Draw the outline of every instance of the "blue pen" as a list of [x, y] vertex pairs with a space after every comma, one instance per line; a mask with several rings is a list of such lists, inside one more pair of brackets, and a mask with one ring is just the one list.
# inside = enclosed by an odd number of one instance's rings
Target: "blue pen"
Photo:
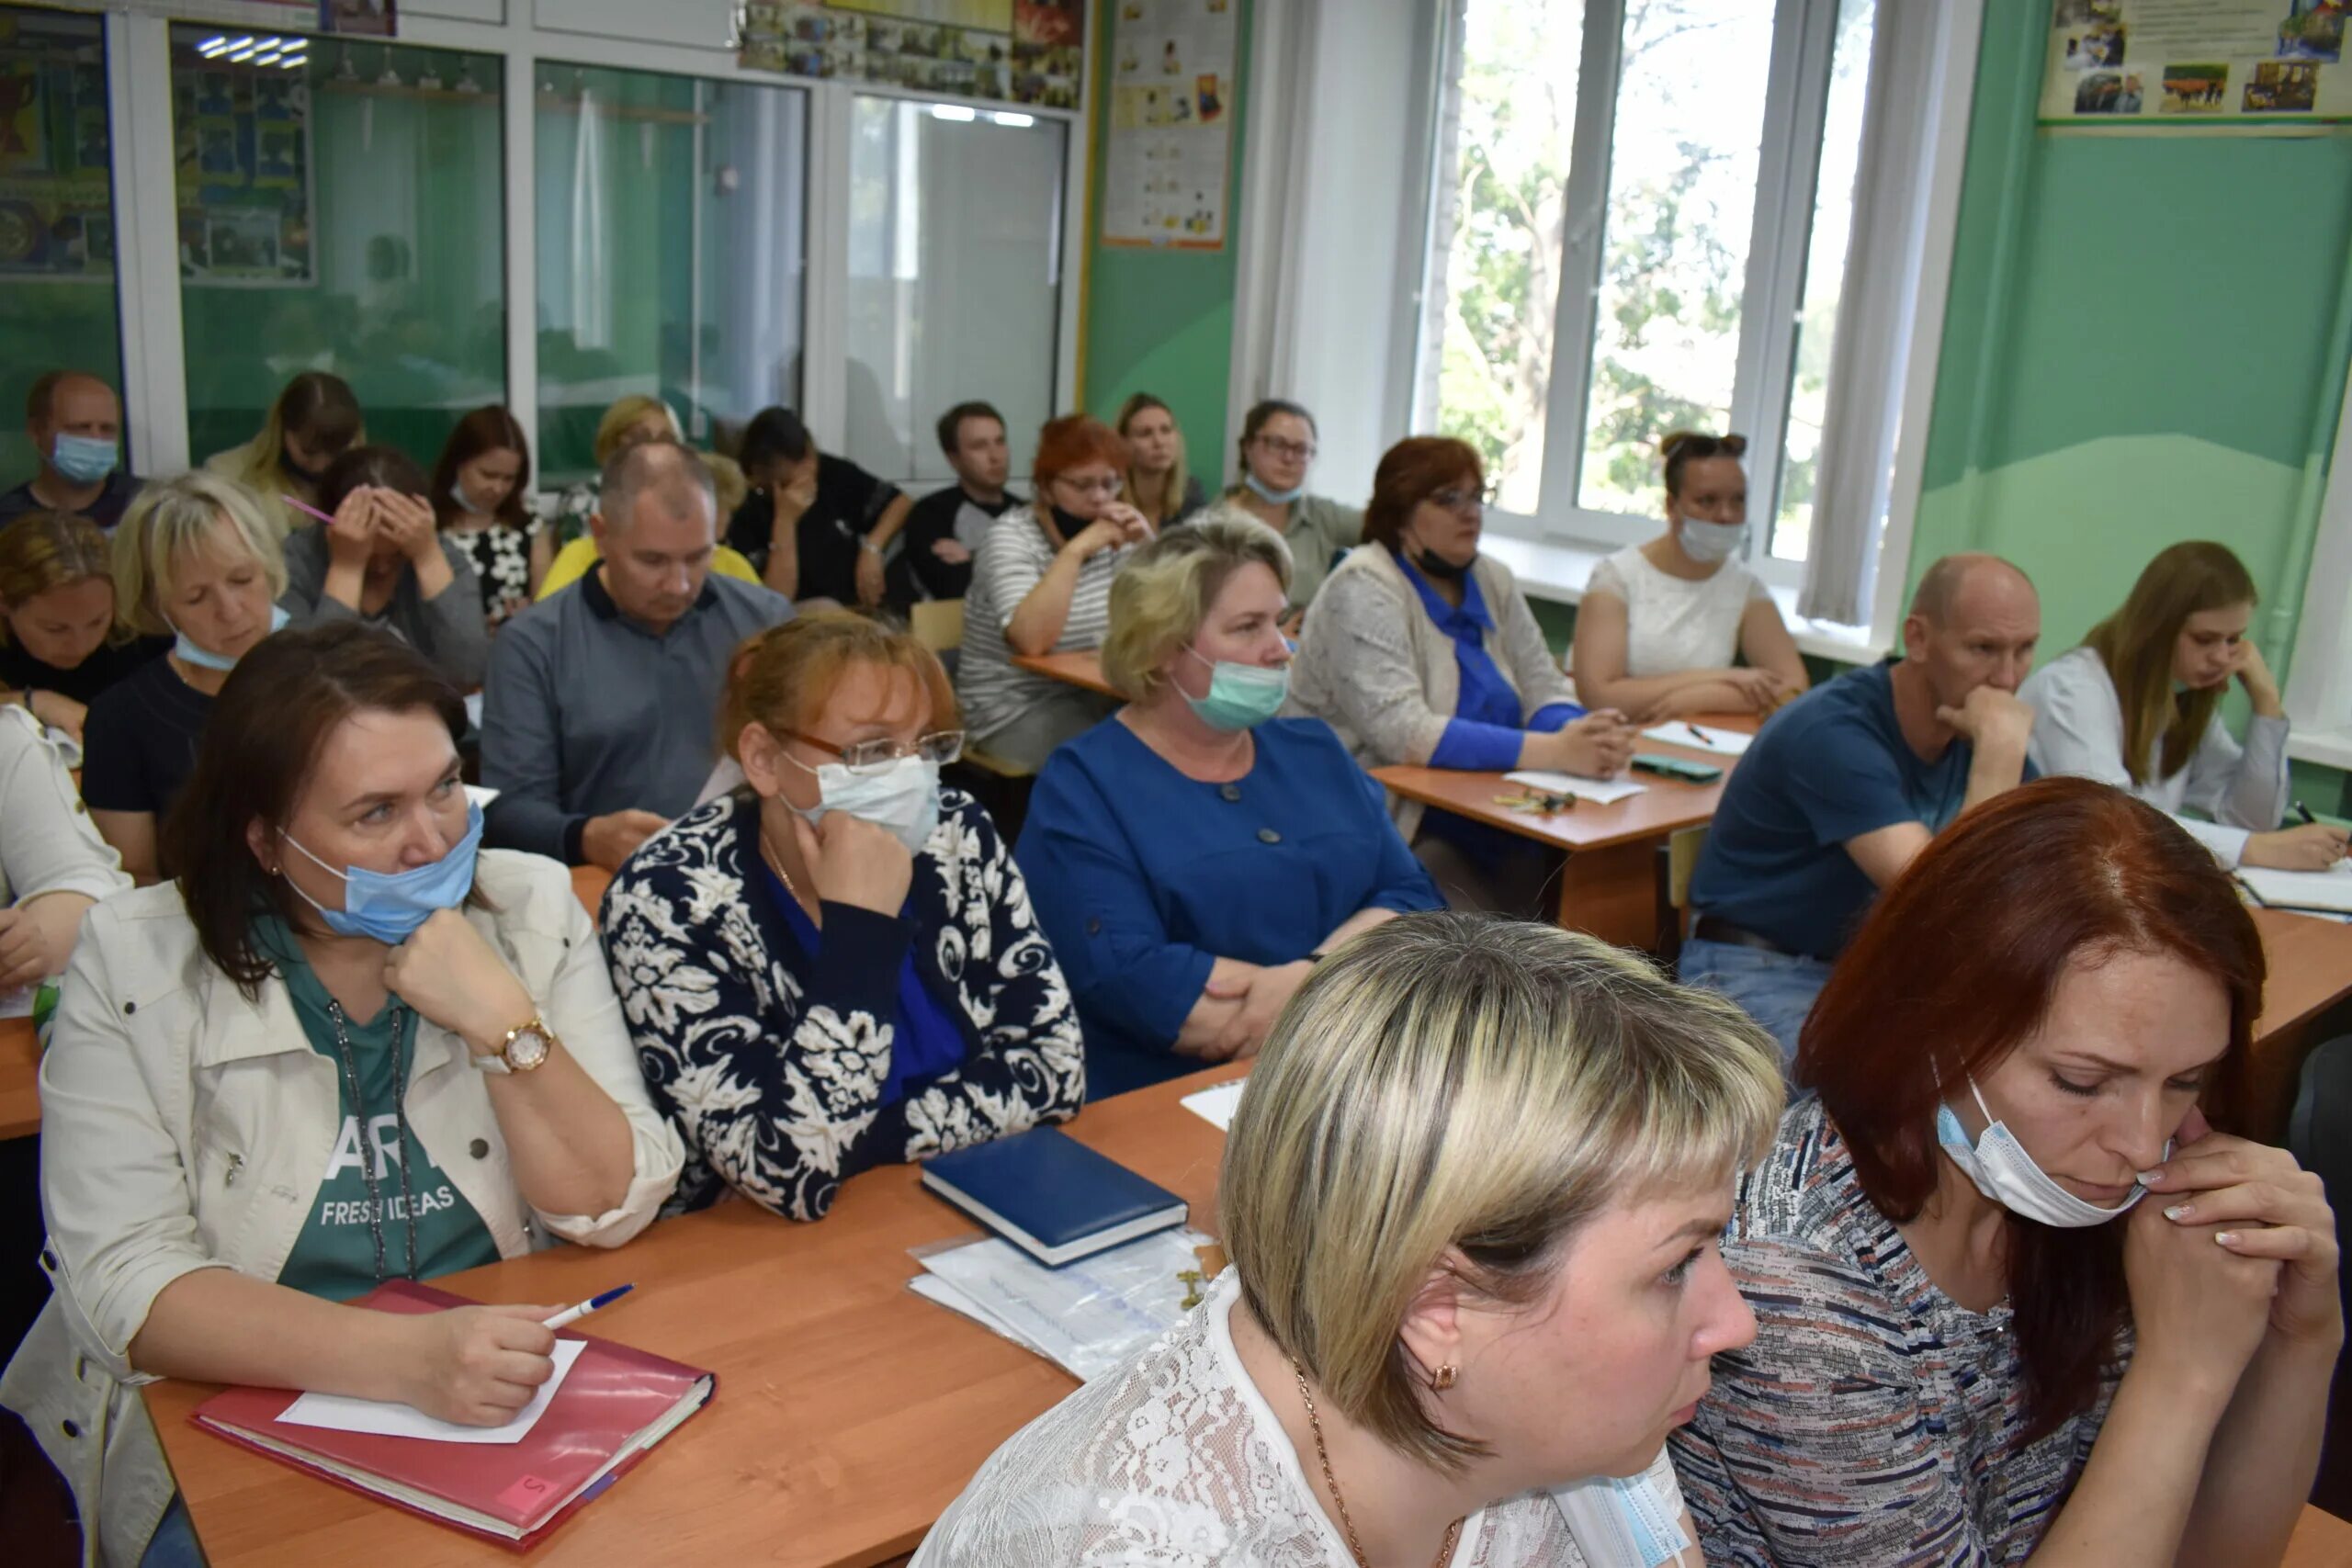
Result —
[[2302, 801], [2297, 799], [2293, 804], [2293, 808], [2305, 826], [2318, 826], [2316, 818]]
[[566, 1328], [582, 1317], [607, 1306], [634, 1289], [631, 1283], [614, 1288], [563, 1311], [545, 1321], [544, 1326], [552, 1330]]

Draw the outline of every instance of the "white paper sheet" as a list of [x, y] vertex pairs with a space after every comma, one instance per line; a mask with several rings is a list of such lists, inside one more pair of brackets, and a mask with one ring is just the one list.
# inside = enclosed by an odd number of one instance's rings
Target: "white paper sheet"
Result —
[[2326, 872], [2296, 872], [2241, 866], [2236, 873], [2238, 878], [2264, 905], [2289, 909], [2322, 909], [2352, 914], [2352, 861], [2346, 861]]
[[968, 1314], [979, 1321], [1001, 1320], [1001, 1331], [1085, 1380], [1116, 1366], [1181, 1319], [1187, 1286], [1179, 1274], [1199, 1269], [1193, 1232], [1179, 1230], [1157, 1233], [1057, 1269], [1046, 1269], [1002, 1239], [981, 1241], [923, 1257], [922, 1263], [980, 1309]]
[[33, 1012], [37, 998], [38, 986], [28, 985], [0, 992], [0, 1019], [29, 1018]]
[[582, 1339], [559, 1339], [552, 1351], [553, 1371], [528, 1404], [505, 1424], [493, 1427], [462, 1426], [439, 1420], [403, 1404], [313, 1393], [301, 1394], [278, 1416], [279, 1421], [318, 1428], [457, 1443], [510, 1445], [522, 1441], [537, 1423], [587, 1343]]
[[478, 731], [481, 729], [484, 698], [483, 693], [477, 691], [466, 695], [463, 700], [464, 706], [469, 724]]
[[1728, 757], [1737, 757], [1745, 753], [1754, 738], [1739, 731], [1676, 720], [1654, 726], [1640, 732], [1645, 739]]
[[1556, 795], [1567, 795], [1600, 805], [1611, 804], [1642, 792], [1645, 786], [1630, 779], [1605, 781], [1550, 771], [1521, 770], [1504, 774], [1506, 781]]
[[1228, 1130], [1247, 1082], [1246, 1078], [1216, 1086], [1182, 1098], [1182, 1104], [1222, 1131]]
[[467, 784], [462, 786], [470, 803], [485, 808], [498, 798], [500, 791], [487, 786]]

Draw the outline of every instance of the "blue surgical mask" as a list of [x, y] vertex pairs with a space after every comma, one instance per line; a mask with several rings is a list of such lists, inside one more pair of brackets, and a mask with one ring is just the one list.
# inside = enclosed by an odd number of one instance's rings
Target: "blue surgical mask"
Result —
[[335, 911], [317, 903], [288, 878], [288, 886], [317, 910], [331, 931], [348, 937], [366, 937], [392, 946], [409, 939], [435, 911], [459, 907], [471, 889], [484, 822], [481, 807], [469, 801], [466, 833], [439, 860], [396, 874], [385, 874], [360, 867], [339, 870], [322, 860], [280, 829], [287, 842], [319, 866], [345, 881], [344, 908]]
[[911, 854], [920, 854], [937, 825], [940, 814], [940, 766], [913, 754], [899, 758], [881, 773], [861, 775], [836, 762], [813, 768], [820, 783], [820, 803], [812, 808], [793, 808], [813, 824], [829, 812], [837, 810], [890, 831]]
[[[200, 668], [225, 672], [234, 669], [237, 659], [212, 653], [198, 645], [166, 617], [164, 621], [176, 634], [173, 652], [186, 663]], [[273, 635], [283, 628], [290, 619], [289, 612], [281, 606], [273, 605], [270, 631]]]
[[118, 465], [119, 459], [118, 443], [61, 432], [55, 436], [51, 459], [51, 464], [62, 476], [77, 484], [94, 484], [105, 479]]
[[1183, 651], [1213, 669], [1209, 694], [1200, 698], [1180, 691], [1197, 716], [1213, 728], [1229, 733], [1252, 728], [1276, 716], [1289, 694], [1289, 666], [1270, 667], [1225, 661], [1211, 661], [1188, 646]]
[[1304, 482], [1287, 491], [1278, 491], [1271, 489], [1259, 479], [1255, 474], [1245, 470], [1243, 480], [1245, 486], [1262, 500], [1271, 504], [1286, 505], [1296, 501], [1306, 492]]

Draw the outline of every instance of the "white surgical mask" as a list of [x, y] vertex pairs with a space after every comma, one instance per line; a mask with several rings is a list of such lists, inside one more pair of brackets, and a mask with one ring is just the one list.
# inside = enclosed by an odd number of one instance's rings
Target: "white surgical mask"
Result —
[[888, 770], [869, 775], [858, 775], [838, 762], [815, 767], [820, 792], [820, 804], [813, 807], [795, 809], [813, 825], [830, 811], [840, 811], [888, 830], [913, 854], [920, 854], [940, 818], [940, 765], [911, 754], [896, 760]]
[[1730, 558], [1739, 553], [1746, 540], [1747, 526], [1744, 524], [1728, 525], [1710, 523], [1686, 517], [1681, 520], [1680, 543], [1686, 554], [1695, 560], [1704, 563], [1717, 563]]
[[2110, 1208], [2101, 1208], [2071, 1193], [2042, 1170], [2002, 1121], [1994, 1118], [1971, 1077], [1970, 1089], [1987, 1125], [1972, 1147], [1960, 1119], [1948, 1104], [1939, 1104], [1937, 1114], [1938, 1143], [1984, 1197], [2022, 1217], [2059, 1228], [2083, 1228], [2106, 1224], [2130, 1210], [2146, 1192], [2138, 1184], [2123, 1201]]
[[475, 503], [465, 489], [461, 480], [453, 479], [450, 489], [450, 495], [463, 512], [475, 515], [485, 514], [485, 509]]

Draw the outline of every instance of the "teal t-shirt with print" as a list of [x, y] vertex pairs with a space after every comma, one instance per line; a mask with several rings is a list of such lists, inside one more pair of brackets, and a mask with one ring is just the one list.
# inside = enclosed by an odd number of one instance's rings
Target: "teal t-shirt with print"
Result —
[[361, 1104], [353, 1105], [350, 1082], [343, 1071], [329, 1010], [331, 998], [282, 922], [270, 916], [256, 919], [258, 942], [277, 964], [310, 1046], [335, 1066], [342, 1122], [324, 1172], [277, 1283], [337, 1302], [365, 1294], [378, 1283], [366, 1160], [374, 1164], [387, 1279], [408, 1273], [408, 1230], [400, 1168], [404, 1157], [416, 1221], [414, 1278], [430, 1278], [499, 1260], [495, 1241], [475, 1210], [432, 1161], [412, 1133], [403, 1150], [395, 1107], [398, 1056], [413, 1061], [416, 1019], [395, 999], [370, 1021], [345, 1020]]

